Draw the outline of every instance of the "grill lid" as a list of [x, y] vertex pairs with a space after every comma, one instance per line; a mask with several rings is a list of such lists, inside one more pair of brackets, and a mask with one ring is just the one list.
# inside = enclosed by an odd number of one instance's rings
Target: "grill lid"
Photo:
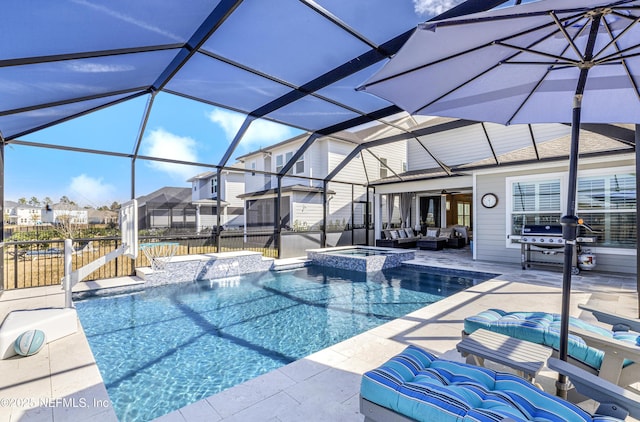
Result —
[[549, 225], [524, 225], [522, 229], [522, 234], [524, 235], [555, 236], [562, 236], [562, 226], [558, 224], [551, 224]]

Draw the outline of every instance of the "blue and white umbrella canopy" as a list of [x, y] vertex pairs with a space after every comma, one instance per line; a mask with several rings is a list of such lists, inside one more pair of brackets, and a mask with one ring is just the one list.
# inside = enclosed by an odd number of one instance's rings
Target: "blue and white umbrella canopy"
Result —
[[[424, 23], [419, 27], [391, 61], [359, 88], [390, 101], [411, 113], [508, 124], [525, 123], [572, 123], [566, 214], [561, 220], [565, 240], [560, 354], [561, 359], [566, 360], [567, 354], [572, 263], [578, 220], [576, 216], [576, 184], [580, 123], [640, 123], [640, 1], [630, 0], [607, 2], [600, 0], [543, 0], [522, 5], [450, 19]], [[560, 376], [558, 394], [566, 396], [566, 377]]]
[[[505, 124], [528, 123], [568, 123], [572, 121], [573, 98], [581, 69], [589, 69], [582, 104], [582, 121], [592, 123], [632, 123], [640, 121], [640, 48], [640, 1], [622, 1], [610, 3], [594, 0], [544, 0], [527, 4], [440, 21], [428, 22], [420, 26], [391, 61], [363, 85], [360, 89], [391, 101], [412, 114], [454, 117]], [[586, 55], [587, 44], [594, 17], [599, 19], [592, 56]]]

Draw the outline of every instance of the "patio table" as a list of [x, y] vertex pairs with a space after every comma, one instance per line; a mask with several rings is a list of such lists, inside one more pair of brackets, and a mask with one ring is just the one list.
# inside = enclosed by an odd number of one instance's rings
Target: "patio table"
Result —
[[535, 377], [544, 366], [547, 360], [552, 354], [552, 350], [548, 347], [482, 329], [478, 329], [471, 334], [463, 337], [462, 341], [458, 343], [456, 347], [463, 357], [467, 357], [467, 363], [484, 366], [484, 359], [507, 366], [516, 370], [519, 375], [533, 383], [535, 382]]

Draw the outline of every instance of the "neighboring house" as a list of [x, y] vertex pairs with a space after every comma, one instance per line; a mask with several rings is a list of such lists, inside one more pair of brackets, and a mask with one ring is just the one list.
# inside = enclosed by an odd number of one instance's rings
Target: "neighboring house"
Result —
[[[324, 137], [316, 140], [293, 165], [289, 173], [282, 179], [280, 189], [281, 196], [280, 209], [281, 227], [297, 230], [319, 229], [323, 221], [323, 179], [345, 160], [358, 144], [333, 137]], [[358, 182], [365, 186], [368, 178], [377, 179], [403, 170], [406, 158], [406, 142], [398, 142], [392, 145], [385, 145], [371, 148], [370, 153], [364, 153], [359, 157], [350, 161], [329, 184], [327, 191], [327, 228], [341, 230], [348, 227], [364, 226], [367, 195], [364, 187], [354, 190], [349, 183]], [[277, 177], [261, 173], [261, 171], [275, 173], [280, 172], [306, 140], [308, 136], [302, 135], [269, 147], [242, 156], [237, 159], [245, 164], [245, 169], [252, 170], [245, 174], [245, 194], [241, 196], [245, 201], [245, 208], [247, 227], [273, 227], [278, 184]], [[366, 133], [357, 133], [360, 139], [366, 138]], [[294, 176], [314, 178], [318, 180], [302, 179]], [[354, 138], [354, 134], [345, 134], [345, 138], [349, 137]], [[352, 202], [357, 204], [354, 209]]]
[[42, 223], [57, 224], [65, 224], [84, 225], [88, 224], [88, 210], [69, 203], [57, 203], [59, 204], [47, 205], [41, 209], [41, 219]]
[[195, 229], [196, 223], [196, 206], [192, 204], [191, 197], [191, 189], [178, 187], [164, 187], [146, 195], [137, 198], [138, 204], [138, 227], [140, 230], [147, 229]]
[[[244, 226], [244, 202], [238, 196], [244, 193], [245, 185], [245, 179], [244, 172], [225, 168], [221, 173], [220, 186], [218, 186], [217, 171], [201, 173], [187, 180], [192, 183], [192, 203], [196, 208], [196, 227], [198, 232], [205, 229], [211, 229], [217, 225], [217, 214], [216, 210], [218, 193], [221, 201], [220, 224], [226, 228], [239, 228]], [[243, 164], [236, 164], [234, 168]]]
[[119, 216], [117, 212], [109, 210], [104, 210], [88, 209], [88, 224], [117, 224]]
[[12, 201], [5, 201], [4, 207], [5, 221], [11, 224], [22, 226], [32, 226], [42, 223], [41, 208], [32, 206], [27, 204], [22, 204]]

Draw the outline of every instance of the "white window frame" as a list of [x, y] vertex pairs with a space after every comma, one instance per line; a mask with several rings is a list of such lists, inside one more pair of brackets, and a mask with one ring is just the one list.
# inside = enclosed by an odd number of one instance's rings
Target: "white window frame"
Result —
[[209, 180], [211, 180], [210, 184], [211, 192], [212, 196], [214, 194], [216, 194], [217, 196], [218, 190], [217, 176], [215, 177], [213, 177]]
[[[560, 201], [561, 215], [565, 215], [567, 207], [566, 201], [568, 183], [567, 185], [568, 172], [554, 172], [552, 173], [543, 173], [539, 174], [508, 177], [505, 178], [505, 208], [505, 233], [509, 234], [505, 240], [506, 248], [515, 249], [520, 249], [520, 244], [511, 241], [516, 239], [520, 239], [520, 235], [511, 235], [511, 227], [513, 208], [512, 186], [514, 182], [533, 182], [531, 181], [541, 182], [560, 179]], [[578, 171], [577, 177], [609, 176], [615, 174], [636, 173], [635, 166], [621, 166], [582, 170]], [[635, 255], [637, 250], [631, 248], [620, 248], [600, 246], [590, 248], [595, 254], [600, 250], [604, 251], [608, 254], [628, 256]], [[639, 188], [636, 185], [636, 197]], [[575, 212], [579, 214], [579, 208]]]
[[[384, 157], [379, 157], [379, 175], [380, 179], [382, 179], [388, 177], [389, 170], [389, 166], [388, 159]], [[383, 177], [382, 173], [384, 170], [385, 175]]]
[[[635, 166], [622, 166], [624, 167], [619, 167], [595, 169], [584, 170], [578, 172], [578, 178], [582, 177], [607, 176], [618, 174], [624, 174], [626, 173], [635, 174], [636, 172]], [[602, 250], [612, 254], [618, 255], [635, 256], [636, 254], [636, 249], [630, 248], [621, 248], [601, 246], [597, 247], [589, 247], [596, 254], [598, 250]], [[636, 213], [635, 209], [633, 210], [616, 210], [616, 212], [631, 212]], [[637, 198], [638, 186], [636, 186], [636, 209], [638, 205]], [[579, 208], [577, 211], [578, 217], [580, 214]], [[576, 205], [578, 202], [576, 198]], [[598, 212], [604, 212], [603, 210]]]
[[[299, 158], [294, 164], [293, 166], [294, 174], [304, 174], [305, 170], [305, 158], [303, 153]], [[298, 171], [298, 164], [302, 164], [302, 170], [300, 171]]]
[[545, 173], [541, 174], [506, 177], [505, 180], [505, 232], [507, 235], [505, 241], [506, 248], [520, 249], [520, 244], [512, 241], [519, 240], [522, 236], [512, 234], [512, 229], [513, 199], [513, 184], [519, 182], [541, 182], [558, 180], [560, 184], [560, 215], [562, 216], [566, 209], [566, 182], [567, 172], [556, 172], [552, 173]]

